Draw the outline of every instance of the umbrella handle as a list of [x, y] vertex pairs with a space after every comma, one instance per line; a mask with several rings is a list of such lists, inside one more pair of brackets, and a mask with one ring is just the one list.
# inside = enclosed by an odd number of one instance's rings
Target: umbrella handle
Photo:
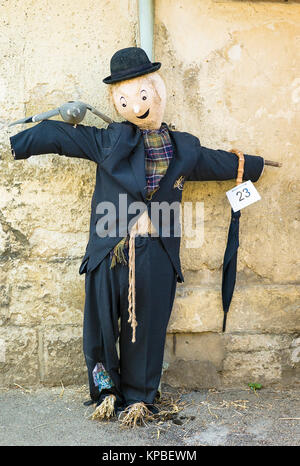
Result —
[[244, 166], [245, 161], [244, 156], [244, 155], [240, 150], [236, 149], [231, 149], [230, 153], [231, 152], [233, 153], [239, 158], [237, 176], [236, 181], [236, 185], [238, 185], [242, 183], [243, 182]]

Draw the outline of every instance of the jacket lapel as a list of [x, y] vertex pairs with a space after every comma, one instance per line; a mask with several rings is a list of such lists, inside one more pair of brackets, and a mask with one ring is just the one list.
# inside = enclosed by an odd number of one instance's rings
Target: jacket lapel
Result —
[[141, 132], [139, 142], [130, 157], [129, 162], [133, 173], [134, 181], [138, 187], [142, 200], [145, 201], [147, 193], [147, 187], [145, 171], [145, 153], [143, 137]]
[[102, 163], [102, 168], [123, 188], [124, 192], [129, 193], [133, 196], [133, 198], [144, 202], [146, 194], [145, 160], [144, 153], [144, 146], [141, 132], [138, 127], [128, 122], [122, 122], [121, 133], [117, 145], [114, 150]]

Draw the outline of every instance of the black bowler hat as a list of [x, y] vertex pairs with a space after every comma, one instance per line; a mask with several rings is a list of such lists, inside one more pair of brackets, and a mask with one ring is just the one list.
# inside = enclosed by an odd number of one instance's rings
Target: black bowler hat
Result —
[[151, 63], [146, 53], [143, 49], [136, 47], [128, 47], [130, 48], [125, 48], [118, 51], [113, 55], [111, 59], [110, 64], [111, 75], [102, 80], [105, 84], [110, 84], [136, 77], [147, 74], [153, 72], [157, 70], [161, 67], [161, 63], [157, 62]]

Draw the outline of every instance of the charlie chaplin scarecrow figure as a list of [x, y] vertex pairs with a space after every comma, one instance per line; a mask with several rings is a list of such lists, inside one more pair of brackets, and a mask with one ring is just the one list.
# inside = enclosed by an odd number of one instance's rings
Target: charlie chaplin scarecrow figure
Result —
[[[133, 419], [146, 417], [158, 411], [154, 404], [161, 376], [166, 332], [173, 304], [177, 282], [183, 282], [179, 256], [180, 242], [175, 215], [171, 219], [167, 236], [163, 231], [164, 216], [153, 217], [153, 205], [181, 203], [183, 185], [185, 181], [231, 180], [237, 177], [238, 159], [234, 153], [202, 147], [198, 138], [186, 132], [173, 131], [163, 121], [166, 99], [165, 83], [158, 72], [161, 62], [152, 63], [141, 48], [131, 47], [116, 51], [111, 60], [111, 74], [102, 81], [109, 86], [115, 108], [125, 121], [111, 123], [106, 129], [47, 120], [10, 138], [14, 159], [25, 159], [34, 155], [52, 153], [91, 160], [97, 164], [96, 183], [91, 205], [90, 236], [79, 274], [85, 274], [85, 301], [83, 335], [83, 348], [87, 366], [91, 401], [97, 404], [93, 418], [104, 419], [117, 414], [128, 426]], [[244, 154], [244, 179], [256, 182], [262, 173], [264, 165], [263, 157]]]

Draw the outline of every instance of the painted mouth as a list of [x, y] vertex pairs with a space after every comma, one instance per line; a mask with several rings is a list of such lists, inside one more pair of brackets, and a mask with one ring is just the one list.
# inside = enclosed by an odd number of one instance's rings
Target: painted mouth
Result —
[[137, 116], [137, 118], [142, 119], [144, 119], [148, 117], [150, 109], [149, 109], [141, 116]]

